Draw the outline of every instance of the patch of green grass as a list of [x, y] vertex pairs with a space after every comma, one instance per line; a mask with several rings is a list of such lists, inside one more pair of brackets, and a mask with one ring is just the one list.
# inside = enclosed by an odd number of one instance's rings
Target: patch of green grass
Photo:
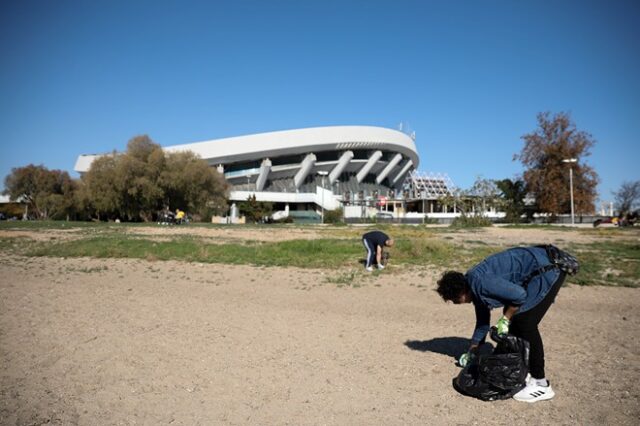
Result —
[[181, 260], [191, 262], [235, 264], [249, 264], [261, 266], [291, 266], [305, 268], [337, 268], [353, 262], [363, 251], [360, 246], [352, 241], [323, 239], [313, 240], [295, 240], [272, 243], [264, 243], [252, 241], [244, 243], [216, 244], [207, 244], [196, 238], [180, 238], [170, 241], [154, 241], [146, 239], [112, 235], [96, 238], [91, 238], [53, 243], [43, 243], [27, 251], [27, 255], [38, 256], [113, 258], [138, 258], [152, 260]]
[[640, 244], [636, 242], [614, 241], [609, 241], [589, 244], [571, 245], [566, 250], [575, 255], [580, 263], [580, 270], [578, 274], [572, 277], [568, 277], [568, 281], [581, 285], [600, 285], [634, 287], [640, 287]]
[[9, 229], [18, 230], [57, 230], [80, 229], [103, 229], [111, 227], [141, 226], [141, 223], [123, 223], [117, 224], [113, 222], [88, 222], [41, 220], [36, 221], [4, 221], [0, 222], [0, 229], [9, 230]]
[[591, 236], [607, 238], [628, 237], [640, 237], [640, 227], [636, 226], [632, 227], [606, 227], [594, 228], [580, 229], [580, 233]]
[[94, 267], [81, 267], [77, 268], [71, 267], [66, 267], [65, 270], [67, 272], [78, 272], [90, 274], [91, 273], [107, 271], [108, 270], [108, 266], [96, 266]]
[[352, 270], [345, 272], [340, 273], [325, 278], [325, 282], [337, 285], [338, 287], [351, 286], [356, 287], [360, 287], [359, 282], [363, 273]]
[[[362, 234], [372, 229], [383, 229], [396, 240], [396, 245], [391, 250], [390, 267], [379, 274], [394, 274], [413, 266], [434, 266], [438, 269], [452, 269], [464, 271], [484, 258], [505, 248], [488, 245], [478, 236], [472, 236], [477, 230], [470, 229], [429, 228], [423, 225], [413, 226], [386, 225], [367, 227], [336, 227], [314, 228], [320, 239], [271, 242], [229, 240], [221, 244], [212, 244], [205, 238], [166, 235], [167, 241], [159, 241], [140, 235], [135, 235], [122, 224], [81, 224], [73, 239], [44, 239], [37, 241], [26, 237], [0, 238], [0, 250], [5, 257], [13, 255], [64, 257], [137, 258], [151, 261], [164, 260], [177, 260], [191, 262], [328, 269], [334, 274], [326, 280], [337, 285], [357, 287], [367, 280], [374, 279], [379, 273], [368, 275], [360, 274], [361, 262], [365, 254], [361, 241]], [[578, 275], [568, 278], [568, 282], [581, 285], [600, 285], [640, 287], [640, 245], [636, 236], [640, 236], [640, 229], [621, 230], [620, 229], [573, 230], [573, 232], [598, 233], [598, 242], [587, 244], [571, 244], [569, 237], [561, 247], [576, 255], [582, 265]], [[270, 226], [300, 228], [295, 225], [248, 225], [267, 233]], [[46, 227], [54, 223], [62, 229], [67, 222], [37, 222], [38, 226]], [[470, 235], [461, 243], [452, 242], [451, 234], [460, 235]], [[32, 222], [20, 222], [20, 226], [34, 226]], [[562, 228], [543, 225], [545, 229], [556, 230]], [[615, 238], [621, 234], [626, 238]], [[158, 226], [153, 223], [144, 226]], [[92, 269], [83, 272], [97, 272]]]
[[455, 217], [449, 227], [456, 228], [470, 228], [489, 227], [494, 226], [490, 219], [482, 216], [473, 216], [475, 215], [468, 216], [464, 216]]
[[396, 246], [392, 252], [392, 256], [391, 260], [393, 263], [412, 264], [441, 264], [455, 255], [455, 246], [451, 243], [435, 239], [413, 238], [396, 239]]
[[[247, 241], [239, 243], [210, 244], [199, 238], [181, 237], [168, 241], [156, 241], [123, 234], [109, 234], [101, 236], [93, 236], [75, 240], [38, 242], [24, 247], [22, 253], [32, 256], [118, 258], [137, 258], [151, 260], [180, 260], [190, 262], [233, 264], [248, 264], [260, 266], [273, 266], [330, 269], [342, 268], [346, 266], [359, 266], [358, 260], [364, 258], [364, 251], [359, 239], [337, 239], [293, 240], [269, 243], [254, 241]], [[392, 250], [391, 265], [434, 265], [443, 266], [451, 264], [466, 265], [493, 251], [490, 247], [463, 249], [449, 242], [433, 238], [396, 238], [396, 245]]]
[[32, 248], [38, 245], [35, 240], [27, 237], [14, 238], [10, 238], [2, 237], [0, 240], [0, 251], [13, 253], [14, 254], [23, 254]]
[[464, 242], [468, 244], [477, 245], [487, 245], [489, 244], [484, 241], [480, 240], [465, 240]]
[[463, 270], [471, 266], [480, 261], [485, 257], [500, 251], [501, 247], [494, 247], [486, 244], [480, 245], [473, 244], [463, 245], [458, 245], [451, 242], [440, 239], [433, 238], [431, 239], [411, 239], [399, 240], [392, 256], [392, 263], [400, 263], [412, 265], [432, 265], [447, 269]]
[[502, 226], [507, 229], [544, 229], [558, 231], [576, 231], [576, 229], [569, 226], [561, 226], [546, 224], [510, 224], [508, 225]]

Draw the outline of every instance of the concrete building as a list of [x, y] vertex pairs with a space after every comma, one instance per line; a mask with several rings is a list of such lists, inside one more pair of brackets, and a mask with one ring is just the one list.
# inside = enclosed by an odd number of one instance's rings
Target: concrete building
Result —
[[[345, 217], [368, 217], [382, 210], [396, 217], [405, 213], [406, 185], [407, 179], [420, 163], [413, 136], [392, 129], [368, 126], [332, 126], [271, 132], [165, 147], [166, 152], [192, 151], [221, 172], [231, 186], [230, 201], [236, 204], [255, 194], [256, 200], [274, 203], [276, 219], [286, 216], [315, 218], [324, 211], [343, 207]], [[91, 164], [99, 155], [79, 155], [74, 170], [81, 173], [88, 171]]]

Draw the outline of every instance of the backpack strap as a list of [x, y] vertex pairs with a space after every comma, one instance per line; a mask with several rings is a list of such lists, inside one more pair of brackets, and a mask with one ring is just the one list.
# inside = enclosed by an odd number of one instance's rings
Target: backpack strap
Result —
[[523, 281], [523, 287], [526, 289], [530, 281], [534, 278], [539, 275], [541, 275], [553, 269], [557, 269], [557, 265], [553, 264], [548, 264], [534, 271], [527, 276]]
[[[529, 284], [532, 279], [549, 271], [559, 267], [550, 259], [548, 245], [537, 245], [534, 247], [540, 248], [544, 248], [546, 252], [549, 259], [550, 263], [535, 270], [525, 277], [523, 281], [523, 286], [526, 290]], [[534, 253], [530, 249], [526, 247], [521, 247], [528, 251], [534, 258], [537, 264], [538, 263], [537, 259]]]

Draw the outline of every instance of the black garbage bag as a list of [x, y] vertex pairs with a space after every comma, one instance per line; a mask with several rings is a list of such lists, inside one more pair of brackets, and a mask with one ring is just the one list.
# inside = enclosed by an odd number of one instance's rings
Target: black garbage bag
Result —
[[492, 353], [487, 355], [481, 355], [475, 359], [461, 371], [457, 377], [453, 379], [453, 386], [460, 393], [486, 401], [490, 401], [510, 398], [525, 386], [526, 377], [528, 373], [529, 357], [529, 342], [510, 334], [499, 335], [494, 327], [491, 331], [491, 339], [496, 342], [496, 346]]

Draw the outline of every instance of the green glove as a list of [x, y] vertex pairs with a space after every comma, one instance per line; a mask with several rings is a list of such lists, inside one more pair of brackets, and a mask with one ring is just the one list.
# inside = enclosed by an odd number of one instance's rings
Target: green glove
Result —
[[472, 352], [469, 352], [462, 354], [459, 359], [458, 362], [461, 367], [466, 367], [475, 358], [475, 354], [471, 353]]
[[496, 326], [498, 334], [499, 335], [509, 334], [509, 327], [510, 323], [509, 319], [504, 316], [502, 316], [498, 321]]

